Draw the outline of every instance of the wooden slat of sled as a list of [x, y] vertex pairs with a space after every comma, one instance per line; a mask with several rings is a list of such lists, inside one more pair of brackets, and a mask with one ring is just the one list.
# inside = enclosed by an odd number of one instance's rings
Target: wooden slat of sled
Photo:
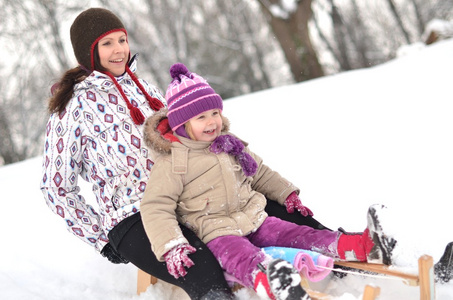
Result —
[[420, 286], [420, 300], [435, 300], [435, 285], [434, 281], [433, 258], [427, 255], [424, 255], [419, 258], [418, 263], [419, 274], [417, 275], [405, 273], [397, 270], [392, 269], [385, 265], [377, 264], [366, 263], [356, 262], [348, 262], [338, 261], [334, 264], [337, 265], [362, 270], [368, 271], [381, 274], [384, 274], [401, 278], [407, 281], [411, 285]]
[[140, 269], [138, 269], [137, 278], [137, 292], [138, 296], [140, 293], [147, 291], [146, 290], [150, 285], [154, 285], [158, 280], [157, 278], [145, 272]]
[[365, 300], [376, 300], [380, 293], [380, 288], [378, 287], [367, 285], [365, 287], [364, 294], [362, 299]]
[[419, 285], [419, 276], [402, 272], [397, 270], [390, 269], [387, 265], [380, 264], [376, 264], [360, 262], [336, 261], [335, 264], [336, 265], [347, 267], [360, 270], [368, 271], [376, 273], [388, 275], [398, 277], [407, 280], [410, 285]]

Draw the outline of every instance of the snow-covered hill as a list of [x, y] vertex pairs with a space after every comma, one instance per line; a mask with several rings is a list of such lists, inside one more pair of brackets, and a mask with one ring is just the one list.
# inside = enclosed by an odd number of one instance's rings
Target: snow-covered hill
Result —
[[[405, 56], [380, 66], [364, 70], [352, 71], [307, 82], [273, 89], [226, 100], [224, 113], [232, 122], [232, 131], [250, 143], [250, 148], [264, 158], [266, 163], [300, 187], [303, 202], [314, 211], [315, 217], [329, 227], [335, 229], [341, 226], [350, 231], [362, 231], [366, 225], [366, 210], [372, 203], [385, 203], [393, 214], [386, 225], [398, 238], [395, 261], [401, 269], [416, 272], [418, 256], [429, 253], [437, 262], [447, 243], [453, 240], [453, 97], [452, 92], [453, 40], [447, 40], [430, 46], [406, 52]], [[39, 189], [41, 173], [41, 157], [0, 168], [0, 188], [2, 215], [0, 222], [2, 241], [0, 248], [0, 299], [149, 299], [185, 299], [185, 293], [160, 282], [139, 296], [135, 295], [136, 281], [136, 268], [131, 265], [113, 265], [66, 231], [61, 220], [48, 209]], [[315, 286], [342, 299], [360, 299], [365, 284], [373, 284], [381, 287], [381, 299], [419, 299], [418, 288], [408, 286], [399, 281], [349, 275], [341, 280], [328, 278]], [[436, 286], [437, 299], [453, 299], [453, 282]], [[257, 298], [252, 293], [242, 290], [238, 295], [239, 299]], [[85, 193], [90, 193], [89, 188], [84, 187]]]

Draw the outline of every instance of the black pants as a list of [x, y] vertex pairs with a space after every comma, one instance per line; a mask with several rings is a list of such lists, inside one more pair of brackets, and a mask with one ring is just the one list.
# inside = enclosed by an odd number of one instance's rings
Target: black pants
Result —
[[297, 211], [292, 214], [290, 214], [286, 211], [286, 207], [281, 205], [275, 201], [267, 200], [267, 204], [265, 210], [269, 216], [277, 217], [283, 220], [288, 221], [300, 225], [304, 225], [309, 226], [313, 228], [323, 230], [321, 229], [326, 229], [331, 230], [322, 224], [312, 217], [308, 216], [307, 218], [303, 216]]
[[[225, 296], [231, 295], [230, 289], [224, 277], [223, 271], [216, 259], [204, 243], [190, 230], [183, 226], [180, 226], [184, 235], [191, 245], [198, 250], [189, 257], [196, 263], [189, 270], [185, 277], [176, 279], [168, 273], [165, 262], [159, 262], [152, 251], [151, 246], [141, 221], [141, 215], [138, 213], [119, 223], [109, 234], [110, 243], [119, 253], [133, 264], [142, 270], [160, 279], [169, 283], [180, 287], [189, 295], [191, 299], [210, 299], [210, 297], [206, 295], [210, 293], [214, 296], [211, 299], [219, 299], [221, 293]], [[314, 228], [321, 229], [327, 229], [312, 217], [303, 217], [300, 213], [288, 214], [285, 207], [281, 206], [277, 202], [268, 200], [266, 211], [269, 215], [278, 217], [285, 220], [301, 225], [307, 225]]]

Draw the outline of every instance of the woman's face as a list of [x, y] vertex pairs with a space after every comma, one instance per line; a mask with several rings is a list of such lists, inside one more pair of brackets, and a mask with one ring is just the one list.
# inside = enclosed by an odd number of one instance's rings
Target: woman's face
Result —
[[223, 122], [222, 123], [221, 112], [219, 109], [211, 109], [200, 114], [196, 116], [189, 120], [193, 136], [195, 137], [195, 140], [199, 141], [212, 142], [218, 136], [219, 136], [221, 131]]
[[122, 31], [117, 31], [107, 35], [98, 41], [98, 50], [100, 62], [101, 65], [114, 76], [118, 76], [122, 75], [125, 71], [125, 67], [129, 56], [130, 51], [128, 43], [126, 34]]

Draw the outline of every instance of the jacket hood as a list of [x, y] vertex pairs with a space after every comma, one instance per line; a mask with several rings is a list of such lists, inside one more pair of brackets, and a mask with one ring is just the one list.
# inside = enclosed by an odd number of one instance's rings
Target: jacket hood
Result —
[[[172, 142], [179, 142], [178, 136], [174, 135], [169, 125], [167, 116], [168, 110], [166, 107], [153, 114], [151, 117], [146, 119], [144, 126], [144, 140], [146, 145], [152, 150], [158, 153], [163, 154], [171, 154]], [[228, 119], [222, 115], [223, 126], [221, 132], [224, 133], [229, 132], [230, 124]]]

